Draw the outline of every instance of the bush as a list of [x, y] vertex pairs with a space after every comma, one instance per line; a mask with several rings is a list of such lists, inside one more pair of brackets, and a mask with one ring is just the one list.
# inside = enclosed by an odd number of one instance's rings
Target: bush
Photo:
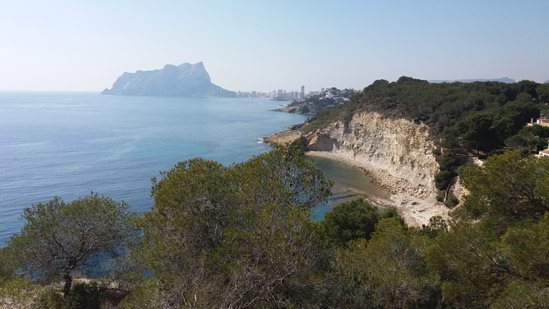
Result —
[[67, 301], [69, 308], [79, 308], [88, 309], [98, 308], [100, 303], [100, 291], [95, 283], [85, 284], [87, 283], [79, 283], [75, 284], [70, 293]]
[[58, 309], [93, 309], [100, 308], [101, 297], [100, 296], [100, 291], [95, 283], [77, 283], [72, 288], [67, 296], [65, 297], [59, 292], [53, 290], [49, 290], [35, 303], [35, 307], [47, 309], [53, 308]]
[[361, 238], [370, 239], [375, 226], [380, 218], [379, 210], [369, 204], [362, 199], [357, 199], [340, 204], [327, 213], [321, 224], [323, 236], [332, 242], [339, 246], [345, 246], [349, 241]]
[[437, 189], [442, 190], [446, 190], [452, 181], [457, 175], [456, 173], [451, 171], [445, 170], [440, 170], [435, 176], [435, 185]]

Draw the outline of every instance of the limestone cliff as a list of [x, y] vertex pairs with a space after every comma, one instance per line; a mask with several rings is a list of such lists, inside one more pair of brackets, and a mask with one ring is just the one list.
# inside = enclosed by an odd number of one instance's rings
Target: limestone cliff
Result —
[[423, 198], [435, 193], [434, 176], [438, 170], [438, 164], [433, 153], [436, 147], [430, 136], [428, 126], [403, 119], [393, 119], [385, 118], [377, 113], [366, 112], [355, 114], [348, 123], [339, 122], [333, 123], [327, 127], [306, 136], [307, 142], [307, 151], [328, 151], [354, 161], [358, 165], [368, 170], [384, 171], [394, 178], [405, 182], [407, 191], [417, 197]]
[[[309, 153], [344, 161], [359, 167], [372, 176], [373, 179], [389, 189], [392, 193], [391, 199], [386, 203], [400, 209], [408, 224], [415, 225], [428, 224], [429, 218], [435, 215], [447, 216], [447, 208], [436, 201], [436, 192], [434, 178], [439, 168], [434, 153], [436, 146], [427, 126], [405, 119], [397, 119], [387, 118], [376, 112], [363, 112], [354, 114], [351, 120], [346, 123], [340, 121], [332, 123], [324, 128], [301, 136], [301, 141]], [[282, 142], [287, 143], [288, 137], [298, 140], [294, 130], [294, 134], [281, 134]], [[270, 141], [277, 142], [277, 135], [273, 135]]]

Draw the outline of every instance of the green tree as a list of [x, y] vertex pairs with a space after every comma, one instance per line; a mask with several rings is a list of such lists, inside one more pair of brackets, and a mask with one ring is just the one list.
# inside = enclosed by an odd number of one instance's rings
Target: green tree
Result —
[[[541, 220], [534, 224], [528, 224], [510, 229], [501, 239], [501, 249], [509, 265], [508, 269], [514, 283], [522, 286], [529, 283], [533, 289], [528, 295], [529, 298], [536, 299], [542, 299], [542, 296], [549, 296], [549, 265], [549, 261], [548, 257], [549, 251], [549, 212], [547, 212]], [[549, 304], [549, 298], [545, 298], [545, 304]], [[522, 300], [527, 302], [528, 298]], [[540, 287], [546, 287], [541, 290]]]
[[0, 285], [1, 287], [2, 283], [7, 281], [12, 278], [15, 274], [15, 271], [13, 267], [11, 258], [8, 254], [8, 252], [6, 248], [0, 248]]
[[181, 162], [153, 185], [154, 206], [141, 222], [144, 230], [143, 246], [134, 253], [153, 273], [157, 288], [151, 290], [139, 289], [141, 294], [130, 296], [134, 304], [150, 299], [160, 307], [196, 306], [200, 307], [283, 306], [305, 302], [314, 282], [311, 272], [318, 258], [316, 242], [309, 221], [309, 208], [326, 198], [329, 192], [330, 182], [297, 150], [278, 148], [271, 152], [261, 155], [241, 164], [225, 167], [216, 162], [198, 159]]
[[449, 233], [439, 233], [435, 242], [426, 253], [426, 259], [430, 269], [439, 278], [442, 294], [445, 302], [456, 307], [481, 308], [488, 307], [491, 301], [490, 296], [502, 288], [502, 281], [505, 276], [503, 260], [497, 252], [497, 244], [483, 234], [480, 226], [463, 223], [453, 226]]
[[519, 307], [542, 307], [547, 304], [549, 276], [549, 261], [547, 257], [549, 250], [549, 214], [546, 214], [538, 223], [527, 223], [519, 227], [510, 228], [502, 237], [495, 236], [479, 224], [460, 223], [454, 224], [448, 233], [439, 233], [436, 240], [426, 253], [426, 258], [430, 269], [439, 279], [445, 305], [458, 308], [465, 307], [481, 308], [493, 306], [500, 308]]
[[383, 212], [362, 199], [356, 199], [338, 205], [328, 212], [324, 218], [319, 224], [320, 230], [324, 238], [338, 246], [343, 247], [350, 241], [362, 238], [366, 239], [370, 239], [376, 225], [381, 218], [388, 217], [400, 217], [391, 209]]
[[513, 149], [520, 150], [524, 150], [527, 154], [545, 149], [548, 147], [549, 132], [549, 128], [543, 126], [537, 125], [525, 127], [521, 130], [515, 135], [507, 139], [505, 143], [509, 147]]
[[436, 284], [430, 277], [424, 259], [424, 253], [429, 243], [429, 238], [421, 235], [414, 229], [406, 228], [398, 218], [381, 219], [369, 241], [362, 239], [349, 243], [349, 249], [341, 252], [337, 259], [336, 271], [340, 276], [338, 287], [346, 291], [341, 301], [350, 307], [368, 307], [379, 308], [383, 307], [396, 308], [407, 308], [434, 307], [438, 301], [438, 290]]
[[508, 152], [501, 155], [493, 156], [488, 159], [482, 167], [474, 165], [467, 166], [461, 170], [462, 182], [469, 191], [462, 208], [462, 218], [483, 219], [483, 224], [489, 226], [491, 230], [500, 235], [504, 232], [506, 228], [526, 220], [539, 220], [549, 209], [549, 205], [544, 197], [547, 193], [542, 188], [546, 188], [549, 177], [549, 158], [523, 157], [517, 152]]
[[538, 94], [539, 100], [546, 103], [549, 102], [549, 84], [545, 83], [538, 86], [536, 90]]
[[98, 262], [93, 258], [99, 255], [114, 257], [123, 253], [125, 248], [131, 245], [137, 235], [137, 231], [134, 225], [135, 215], [129, 211], [127, 205], [96, 194], [92, 194], [67, 204], [59, 198], [55, 198], [46, 203], [39, 203], [24, 210], [23, 218], [27, 221], [20, 233], [9, 240], [7, 250], [13, 254], [18, 271], [32, 279], [61, 278], [65, 281], [63, 292], [66, 296], [70, 292], [74, 271], [86, 272], [86, 264]]
[[497, 145], [497, 134], [492, 127], [493, 123], [493, 114], [485, 112], [483, 113], [473, 114], [458, 124], [459, 128], [462, 133], [463, 142], [468, 148], [481, 151], [488, 152], [492, 151]]
[[298, 148], [287, 148], [276, 146], [274, 150], [258, 156], [232, 167], [233, 177], [238, 178], [236, 182], [248, 197], [247, 203], [260, 205], [267, 202], [274, 202], [284, 204], [293, 204], [308, 210], [324, 201], [329, 194], [333, 182], [323, 177], [322, 172], [316, 168], [312, 161], [306, 158], [302, 150]]

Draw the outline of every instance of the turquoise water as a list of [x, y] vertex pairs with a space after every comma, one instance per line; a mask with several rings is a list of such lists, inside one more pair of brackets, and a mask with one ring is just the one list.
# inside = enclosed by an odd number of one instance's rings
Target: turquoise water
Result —
[[331, 190], [332, 194], [325, 203], [316, 207], [313, 212], [313, 220], [319, 220], [323, 219], [324, 215], [334, 207], [341, 203], [358, 198], [364, 198], [374, 205], [379, 206], [383, 206], [390, 197], [390, 192], [386, 189], [376, 183], [366, 174], [358, 168], [336, 160], [318, 157], [311, 157], [316, 166], [322, 171], [324, 175], [335, 182]]
[[46, 201], [55, 196], [70, 200], [94, 191], [128, 203], [134, 210], [145, 211], [151, 206], [150, 190], [151, 184], [150, 179], [173, 166], [179, 161], [199, 156], [227, 164], [243, 161], [255, 155], [269, 150], [268, 146], [257, 142], [259, 138], [304, 121], [305, 116], [268, 111], [279, 106], [281, 103], [262, 99], [178, 98], [103, 96], [93, 93], [25, 93], [5, 92], [0, 94], [0, 245], [4, 244], [10, 235], [20, 230], [23, 223], [20, 218], [23, 209], [37, 202]]

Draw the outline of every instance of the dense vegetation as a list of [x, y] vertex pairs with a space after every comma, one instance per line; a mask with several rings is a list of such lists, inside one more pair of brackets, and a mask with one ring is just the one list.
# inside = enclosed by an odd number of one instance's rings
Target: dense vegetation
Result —
[[[549, 306], [549, 158], [524, 157], [520, 152], [508, 152], [490, 157], [482, 167], [472, 165], [464, 167], [461, 173], [469, 194], [451, 222], [434, 217], [429, 225], [420, 228], [408, 227], [394, 209], [378, 210], [361, 199], [338, 205], [320, 222], [311, 221], [310, 208], [327, 197], [330, 184], [298, 150], [277, 149], [241, 164], [225, 167], [216, 162], [198, 159], [182, 162], [153, 183], [154, 204], [151, 210], [138, 219], [137, 225], [142, 231], [139, 244], [134, 244], [135, 216], [127, 211], [125, 205], [97, 195], [92, 195], [67, 204], [57, 199], [28, 208], [25, 213], [26, 226], [0, 252], [0, 306], [14, 307], [23, 303], [39, 308], [113, 308], [223, 308], [318, 307], [375, 308], [388, 307], [411, 308], [539, 308]], [[74, 247], [78, 257], [84, 256], [79, 245], [97, 252], [118, 252], [123, 263], [108, 262], [108, 271], [91, 281], [79, 281], [62, 294], [69, 256], [63, 252]], [[91, 275], [81, 269], [77, 277]], [[106, 233], [113, 236], [112, 243], [105, 238]], [[48, 259], [58, 261], [52, 264], [46, 263]]]
[[532, 152], [546, 148], [549, 128], [522, 128], [533, 118], [538, 118], [542, 112], [548, 115], [549, 85], [526, 81], [510, 84], [493, 82], [457, 83], [445, 83], [435, 84], [407, 77], [402, 77], [396, 82], [376, 81], [366, 88], [349, 102], [320, 112], [315, 118], [304, 126], [302, 130], [309, 132], [325, 126], [335, 120], [349, 121], [354, 113], [362, 111], [376, 111], [388, 117], [406, 118], [429, 125], [441, 149], [438, 157], [440, 172], [436, 179], [437, 187], [442, 190], [446, 188], [457, 173], [457, 168], [465, 163], [470, 156], [483, 156], [508, 148], [516, 149], [526, 152]]

